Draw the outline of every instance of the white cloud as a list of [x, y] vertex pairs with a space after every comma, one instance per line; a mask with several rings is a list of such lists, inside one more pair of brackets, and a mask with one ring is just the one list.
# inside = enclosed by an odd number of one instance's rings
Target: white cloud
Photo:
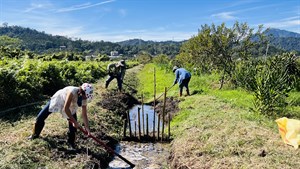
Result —
[[224, 20], [235, 20], [238, 18], [235, 16], [233, 16], [234, 12], [223, 12], [219, 13], [211, 15], [213, 17]]
[[99, 41], [104, 40], [102, 41], [118, 42], [131, 39], [139, 39], [157, 41], [165, 41], [169, 40], [180, 41], [189, 39], [194, 35], [198, 33], [196, 32], [175, 32], [177, 31], [164, 32], [160, 31], [158, 32], [151, 30], [126, 30], [122, 32], [112, 32], [108, 33], [102, 32], [78, 34], [76, 36], [84, 40], [97, 41]]
[[82, 33], [83, 27], [70, 27], [72, 28], [68, 27], [58, 27], [54, 28], [51, 28], [47, 31], [53, 35], [58, 35], [70, 37], [76, 36], [80, 33]]
[[[264, 27], [280, 28], [287, 28], [296, 26], [300, 26], [300, 18], [299, 16], [297, 17], [291, 17], [282, 19], [278, 21], [266, 23], [262, 25], [266, 26]], [[300, 31], [299, 29], [298, 32]], [[300, 27], [299, 28], [300, 30]]]
[[85, 9], [101, 5], [108, 3], [114, 2], [116, 0], [109, 0], [107, 1], [106, 1], [98, 3], [93, 4], [89, 3], [82, 4], [78, 5], [70, 6], [72, 7], [63, 8], [56, 10], [57, 13], [66, 12], [78, 10]]
[[32, 3], [29, 8], [27, 8], [24, 12], [26, 13], [31, 12], [37, 9], [43, 9], [48, 8], [52, 5], [49, 3], [43, 3], [45, 4], [37, 3]]

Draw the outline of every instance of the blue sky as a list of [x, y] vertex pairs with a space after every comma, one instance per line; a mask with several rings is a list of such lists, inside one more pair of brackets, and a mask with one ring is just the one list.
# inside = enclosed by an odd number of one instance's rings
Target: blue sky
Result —
[[101, 40], [115, 42], [137, 38], [145, 40], [161, 41], [172, 40], [179, 41], [188, 39], [197, 34], [198, 29], [205, 24], [214, 24], [218, 25], [224, 22], [230, 28], [235, 21], [243, 22], [247, 22], [250, 27], [255, 28], [262, 24], [266, 27], [277, 28], [300, 33], [300, 0], [0, 0], [0, 24], [6, 22], [10, 25], [15, 25], [32, 28], [53, 35], [61, 35], [73, 38], [80, 38], [84, 40], [99, 41]]

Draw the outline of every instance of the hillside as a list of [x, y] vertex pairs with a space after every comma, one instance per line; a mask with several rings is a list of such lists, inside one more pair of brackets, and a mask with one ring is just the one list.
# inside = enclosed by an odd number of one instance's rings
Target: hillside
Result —
[[270, 39], [271, 44], [275, 46], [277, 48], [282, 49], [288, 51], [296, 51], [300, 52], [300, 34], [298, 33], [288, 31], [284, 30], [277, 29], [271, 28], [266, 34]]
[[[48, 53], [53, 52], [60, 51], [61, 46], [65, 46], [64, 50], [68, 51], [77, 52], [84, 52], [88, 54], [103, 54], [110, 55], [110, 51], [117, 51], [122, 54], [128, 57], [132, 57], [142, 51], [147, 52], [153, 56], [159, 54], [165, 54], [171, 57], [176, 56], [179, 52], [181, 46], [185, 41], [178, 42], [174, 41], [162, 41], [158, 42], [154, 41], [145, 41], [141, 39], [132, 39], [115, 43], [111, 42], [107, 42], [101, 41], [94, 42], [78, 39], [72, 39], [67, 37], [55, 35], [48, 34], [44, 32], [40, 32], [36, 30], [29, 28], [25, 28], [18, 26], [8, 26], [4, 27], [0, 27], [0, 36], [6, 35], [12, 38], [16, 38], [22, 40], [18, 47], [39, 53]], [[276, 48], [285, 51], [296, 51], [300, 52], [300, 34], [284, 30], [276, 29], [272, 28], [265, 34], [269, 37], [271, 44], [270, 52], [273, 51], [280, 51], [275, 49]]]
[[267, 33], [265, 34], [270, 35], [271, 35], [277, 38], [286, 38], [290, 37], [295, 38], [300, 38], [300, 34], [298, 33], [288, 31], [279, 29], [272, 28], [271, 27]]
[[163, 42], [145, 41], [137, 39], [130, 40], [116, 43], [111, 42], [99, 41], [93, 42], [85, 40], [77, 39], [72, 39], [67, 37], [55, 35], [48, 34], [44, 32], [40, 32], [36, 30], [29, 28], [25, 28], [18, 26], [5, 26], [0, 28], [0, 36], [4, 35], [21, 40], [21, 42], [18, 47], [39, 53], [47, 53], [59, 51], [61, 50], [61, 46], [64, 46], [64, 50], [68, 51], [77, 52], [84, 52], [90, 54], [103, 54], [110, 55], [110, 51], [117, 51], [122, 54], [128, 57], [132, 57], [133, 55], [137, 54], [141, 51], [145, 51], [152, 55], [165, 54], [170, 56], [174, 56], [178, 54], [182, 42], [168, 41]]

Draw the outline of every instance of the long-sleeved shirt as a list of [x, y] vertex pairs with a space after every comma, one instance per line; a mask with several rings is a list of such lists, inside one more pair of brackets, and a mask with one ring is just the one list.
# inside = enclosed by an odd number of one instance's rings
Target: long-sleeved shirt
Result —
[[118, 76], [122, 79], [123, 79], [125, 75], [126, 68], [125, 64], [124, 66], [118, 66], [117, 68], [117, 63], [112, 63], [108, 65], [107, 68], [108, 73], [114, 76]]
[[186, 69], [182, 68], [178, 68], [175, 72], [175, 77], [174, 84], [176, 84], [178, 82], [180, 85], [184, 79], [191, 78], [191, 76], [190, 71], [189, 73]]

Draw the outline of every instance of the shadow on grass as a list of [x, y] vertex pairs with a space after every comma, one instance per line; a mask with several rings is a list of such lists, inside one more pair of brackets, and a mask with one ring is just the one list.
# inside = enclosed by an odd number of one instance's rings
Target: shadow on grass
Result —
[[13, 123], [19, 121], [19, 120], [33, 117], [37, 116], [37, 115], [41, 109], [41, 106], [45, 105], [43, 104], [45, 103], [39, 103], [41, 104], [26, 107], [24, 108], [17, 108], [13, 110], [5, 112], [0, 113], [0, 120], [10, 122], [8, 123]]
[[[68, 144], [67, 143], [67, 136], [63, 135], [65, 136], [55, 136], [43, 138], [42, 139], [48, 143], [51, 150], [51, 157], [50, 157], [53, 161], [66, 159], [67, 160], [77, 158], [82, 158], [81, 162], [82, 161], [84, 161], [84, 168], [90, 169], [91, 168], [95, 169], [102, 168], [107, 168], [109, 163], [113, 157], [105, 151], [98, 145], [96, 144], [91, 140], [84, 136], [80, 135], [79, 136], [76, 141], [77, 146], [76, 149], [69, 148]], [[110, 142], [110, 140], [107, 141]]]

